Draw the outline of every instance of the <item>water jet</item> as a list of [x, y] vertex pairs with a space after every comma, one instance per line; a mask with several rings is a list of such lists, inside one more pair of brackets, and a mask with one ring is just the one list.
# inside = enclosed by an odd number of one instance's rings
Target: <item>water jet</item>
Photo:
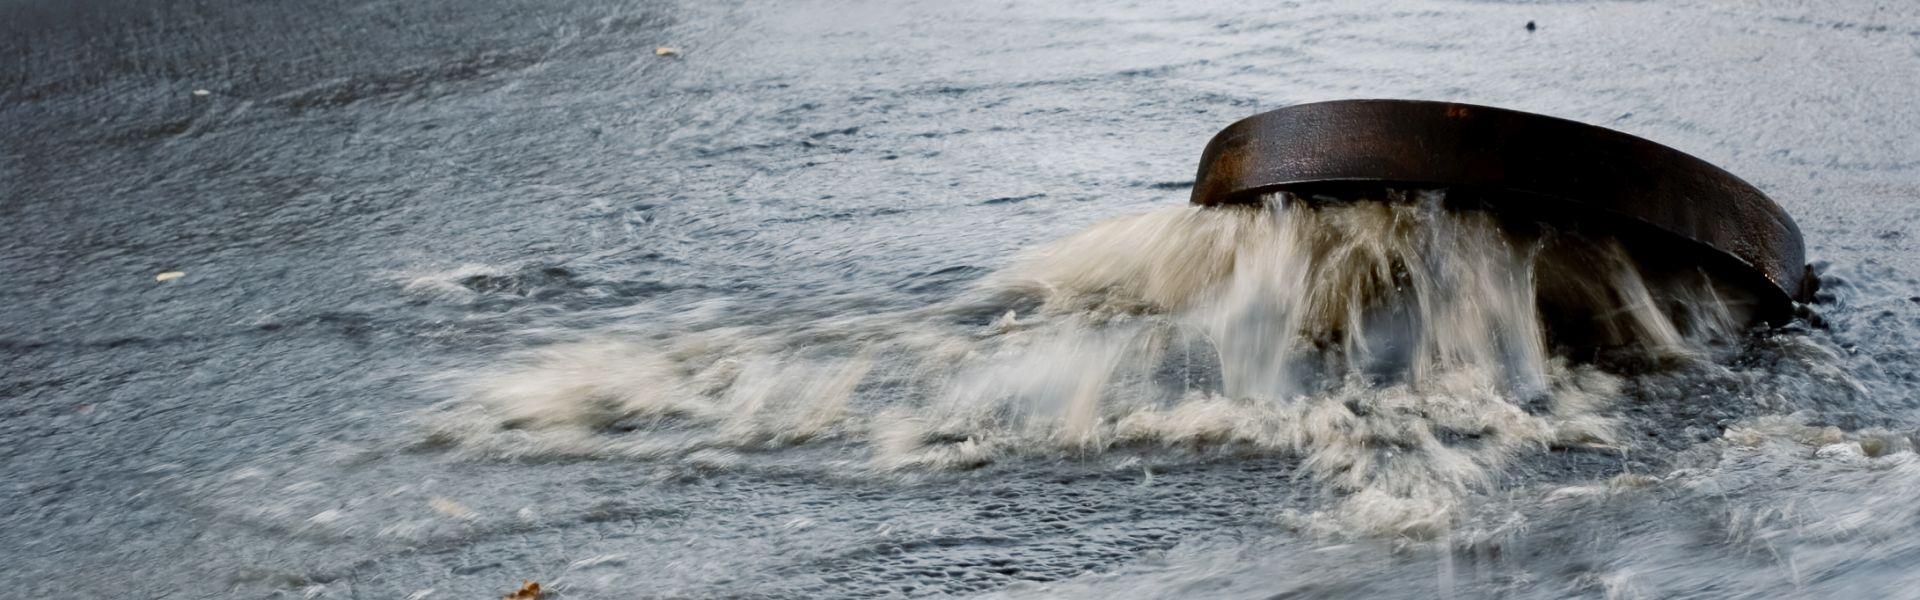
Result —
[[[1447, 210], [1487, 212], [1517, 238], [1562, 249], [1546, 251], [1556, 263], [1536, 270], [1542, 311], [1558, 344], [1601, 344], [1614, 339], [1594, 316], [1622, 308], [1587, 300], [1585, 267], [1598, 256], [1578, 246], [1615, 245], [1667, 306], [1688, 301], [1659, 293], [1674, 281], [1710, 279], [1708, 292], [1737, 310], [1731, 318], [1741, 324], [1782, 323], [1795, 316], [1797, 303], [1808, 301], [1817, 283], [1806, 264], [1800, 231], [1785, 211], [1754, 186], [1710, 163], [1664, 145], [1613, 130], [1563, 119], [1492, 107], [1445, 102], [1405, 100], [1341, 100], [1297, 105], [1258, 114], [1227, 126], [1212, 138], [1202, 153], [1191, 203], [1216, 208], [1274, 201], [1319, 204], [1399, 197], [1411, 190], [1443, 191]], [[1676, 319], [1684, 319], [1682, 307], [1661, 306]]]

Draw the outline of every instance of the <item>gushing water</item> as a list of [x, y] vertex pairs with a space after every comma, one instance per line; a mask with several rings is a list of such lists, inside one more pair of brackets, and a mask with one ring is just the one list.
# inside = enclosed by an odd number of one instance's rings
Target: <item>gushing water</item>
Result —
[[641, 339], [594, 339], [548, 348], [502, 370], [449, 378], [455, 398], [426, 417], [433, 443], [492, 457], [628, 456], [726, 467], [805, 445], [844, 445], [863, 459], [845, 465], [854, 473], [894, 474], [975, 468], [1024, 457], [1117, 460], [1142, 453], [1205, 457], [1254, 453], [1292, 456], [1336, 499], [1324, 514], [1300, 522], [1315, 528], [1422, 537], [1445, 532], [1465, 491], [1487, 484], [1514, 455], [1554, 447], [1611, 445], [1617, 436], [1608, 408], [1619, 395], [1620, 377], [1558, 355], [1542, 309], [1541, 280], [1575, 278], [1583, 285], [1556, 285], [1557, 303], [1591, 314], [1598, 339], [1652, 356], [1687, 359], [1735, 337], [1739, 314], [1703, 277], [1648, 279], [1613, 242], [1539, 231], [1518, 235], [1486, 212], [1450, 209], [1436, 191], [1319, 203], [1277, 196], [1258, 206], [1172, 208], [1106, 222], [1027, 255], [950, 302], [914, 311], [844, 316], [790, 325], [658, 332]]

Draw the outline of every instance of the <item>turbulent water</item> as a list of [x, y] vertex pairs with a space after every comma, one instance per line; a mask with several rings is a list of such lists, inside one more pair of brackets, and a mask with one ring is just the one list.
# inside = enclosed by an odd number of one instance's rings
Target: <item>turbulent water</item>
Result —
[[[1453, 598], [1911, 597], [1920, 563], [1920, 353], [1920, 126], [1903, 107], [1920, 87], [1920, 13], [1905, 6], [1810, 2], [1620, 2], [1094, 3], [463, 1], [258, 3], [0, 0], [0, 251], [10, 285], [0, 286], [0, 586], [21, 597], [493, 598], [534, 579], [561, 597]], [[1775, 197], [1802, 226], [1823, 290], [1803, 319], [1774, 330], [1745, 329], [1745, 301], [1686, 265], [1639, 257], [1590, 232], [1521, 231], [1486, 213], [1445, 207], [1445, 189], [1200, 210], [1184, 204], [1200, 147], [1218, 127], [1264, 108], [1339, 97], [1447, 98], [1575, 118], [1652, 138], [1730, 168]]]
[[[491, 458], [610, 457], [680, 460], [698, 466], [736, 466], [791, 446], [844, 443], [841, 467], [872, 475], [980, 468], [1003, 460], [1051, 456], [1130, 464], [1148, 456], [1290, 456], [1337, 497], [1330, 515], [1301, 522], [1334, 531], [1430, 538], [1448, 530], [1468, 488], [1485, 487], [1514, 453], [1572, 447], [1620, 450], [1608, 408], [1620, 398], [1620, 378], [1551, 354], [1535, 288], [1536, 269], [1582, 269], [1599, 284], [1584, 313], [1615, 321], [1637, 356], [1683, 361], [1709, 361], [1711, 345], [1737, 341], [1742, 324], [1704, 282], [1654, 295], [1613, 241], [1515, 239], [1485, 213], [1443, 210], [1439, 191], [1407, 198], [1358, 198], [1323, 208], [1275, 197], [1262, 206], [1171, 208], [1102, 223], [987, 276], [957, 299], [923, 309], [746, 327], [683, 324], [647, 335], [593, 333], [588, 340], [541, 348], [515, 366], [446, 376], [447, 404], [425, 418], [433, 445]], [[1685, 336], [1662, 305], [1722, 317], [1692, 320]], [[1590, 261], [1548, 260], [1577, 246]]]

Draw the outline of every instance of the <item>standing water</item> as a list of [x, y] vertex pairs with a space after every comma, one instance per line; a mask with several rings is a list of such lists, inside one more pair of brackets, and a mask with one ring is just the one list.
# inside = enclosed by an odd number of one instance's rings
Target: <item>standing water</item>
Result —
[[[1920, 582], [1920, 459], [1912, 450], [1920, 422], [1920, 124], [1902, 108], [1920, 87], [1915, 7], [1803, 1], [1227, 3], [657, 2], [646, 0], [10, 1], [0, 6], [0, 359], [0, 587], [33, 598], [496, 598], [532, 579], [555, 597], [1461, 598], [1908, 597]], [[1747, 331], [1746, 302], [1699, 274], [1572, 228], [1518, 226], [1422, 190], [1353, 198], [1269, 198], [1263, 206], [1186, 208], [1196, 151], [1222, 124], [1281, 105], [1343, 97], [1418, 97], [1497, 105], [1603, 125], [1671, 145], [1742, 174], [1800, 223], [1822, 284], [1813, 322]]]

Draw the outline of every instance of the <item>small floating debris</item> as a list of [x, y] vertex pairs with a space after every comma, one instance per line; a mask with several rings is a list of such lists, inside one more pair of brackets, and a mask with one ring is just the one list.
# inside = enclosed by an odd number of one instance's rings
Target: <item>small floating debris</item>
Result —
[[206, 89], [195, 89], [191, 94], [197, 97], [203, 97], [211, 95], [211, 91]]
[[521, 588], [516, 591], [503, 596], [502, 600], [538, 600], [543, 598], [540, 585], [536, 582], [523, 580], [523, 584]]
[[184, 277], [185, 273], [181, 271], [167, 271], [159, 273], [155, 277], [155, 281], [163, 283]]
[[681, 55], [682, 51], [678, 47], [664, 46], [658, 46], [655, 51], [656, 56], [667, 57], [676, 57]]

